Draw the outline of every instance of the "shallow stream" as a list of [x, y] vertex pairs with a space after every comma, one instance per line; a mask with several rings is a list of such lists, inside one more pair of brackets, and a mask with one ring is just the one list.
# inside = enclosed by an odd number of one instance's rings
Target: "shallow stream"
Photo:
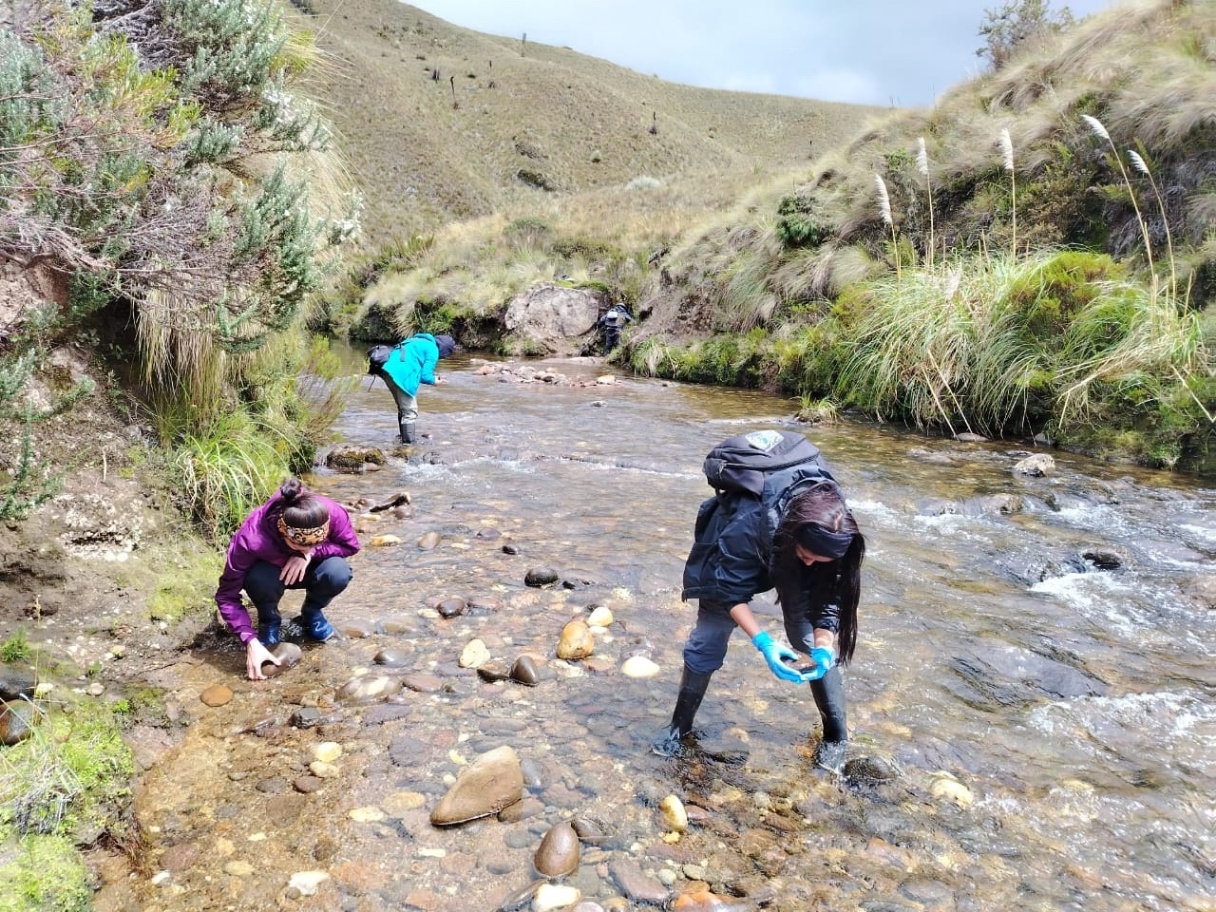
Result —
[[[592, 359], [544, 363], [562, 382], [518, 382], [521, 375], [480, 372], [485, 362], [458, 355], [441, 385], [420, 391], [422, 445], [373, 473], [314, 475], [313, 486], [344, 504], [379, 503], [408, 490], [411, 517], [365, 519], [353, 585], [328, 611], [351, 638], [306, 649], [300, 665], [264, 684], [242, 679], [243, 654], [216, 638], [163, 673], [187, 722], [185, 741], [144, 779], [136, 809], [153, 848], [151, 869], [121, 889], [102, 889], [98, 908], [492, 911], [527, 893], [538, 843], [548, 828], [572, 816], [595, 820], [604, 832], [566, 882], [607, 910], [648, 907], [615, 873], [628, 860], [649, 888], [677, 895], [708, 888], [740, 910], [1051, 910], [1216, 909], [1216, 614], [1185, 594], [1216, 556], [1216, 490], [1170, 474], [1138, 471], [1055, 453], [1055, 472], [1043, 478], [1015, 474], [1022, 444], [931, 439], [852, 421], [804, 429], [834, 467], [868, 542], [858, 651], [845, 676], [854, 776], [838, 776], [814, 766], [819, 723], [808, 688], [777, 682], [746, 638], [737, 635], [696, 719], [702, 749], [677, 760], [651, 754], [648, 739], [669, 720], [694, 607], [679, 600], [680, 573], [698, 503], [710, 493], [699, 466], [710, 445], [751, 427], [792, 427], [793, 403], [766, 394], [627, 378], [596, 386], [605, 365]], [[512, 813], [442, 830], [428, 816], [463, 765], [504, 744], [516, 749], [524, 765], [527, 800]], [[345, 443], [392, 448], [397, 423], [388, 391], [364, 379], [340, 422]], [[457, 660], [474, 637], [502, 664], [531, 653], [543, 670], [540, 686], [487, 682]], [[587, 661], [560, 662], [553, 653], [565, 622], [605, 604], [615, 616]], [[414, 675], [415, 690], [394, 685], [392, 701], [346, 702], [337, 693], [354, 676]], [[334, 776], [307, 793], [295, 788], [322, 740], [342, 745]], [[672, 843], [658, 802], [677, 794], [694, 816], [684, 838]], [[660, 666], [654, 678], [625, 677], [621, 662], [640, 653]], [[198, 693], [219, 681], [236, 691], [230, 704], [209, 709]], [[450, 619], [435, 611], [437, 601], [457, 596], [482, 607]], [[528, 588], [524, 577], [536, 567], [557, 571], [557, 586]], [[299, 872], [323, 872], [314, 894], [288, 885]], [[325, 724], [303, 729], [290, 721], [304, 707], [318, 710]], [[761, 622], [779, 638], [779, 612], [761, 603]], [[406, 658], [399, 668], [375, 664], [384, 649]], [[362, 372], [361, 351], [343, 353], [352, 375]], [[401, 543], [371, 547], [373, 535], [396, 535]]]

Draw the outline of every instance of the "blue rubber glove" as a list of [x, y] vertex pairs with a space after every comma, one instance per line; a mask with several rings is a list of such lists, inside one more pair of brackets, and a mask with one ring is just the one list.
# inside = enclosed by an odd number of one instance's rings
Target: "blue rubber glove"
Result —
[[821, 647], [812, 648], [810, 657], [815, 667], [806, 669], [802, 674], [802, 680], [807, 682], [821, 679], [835, 665], [834, 656], [832, 650]]
[[793, 667], [785, 664], [783, 660], [797, 661], [798, 657], [793, 651], [775, 643], [767, 632], [761, 631], [752, 638], [752, 642], [760, 651], [773, 674], [780, 679], [794, 683], [800, 683], [804, 680], [802, 674]]

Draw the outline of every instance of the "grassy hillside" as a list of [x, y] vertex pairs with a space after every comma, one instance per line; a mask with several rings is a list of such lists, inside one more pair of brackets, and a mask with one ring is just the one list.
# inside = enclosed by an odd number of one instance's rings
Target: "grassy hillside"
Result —
[[[473, 327], [483, 339], [510, 296], [541, 280], [602, 286], [639, 316], [621, 353], [637, 371], [682, 379], [783, 389], [826, 413], [847, 407], [928, 430], [1046, 438], [1073, 449], [1170, 466], [1216, 470], [1212, 431], [1216, 405], [1216, 241], [1213, 176], [1216, 172], [1216, 4], [1183, 0], [1138, 0], [1021, 47], [999, 70], [955, 86], [931, 109], [887, 112], [812, 161], [772, 160], [739, 170], [721, 162], [757, 153], [739, 144], [679, 178], [630, 192], [628, 183], [563, 197], [546, 207], [510, 201], [495, 214], [444, 228], [429, 246], [380, 263], [347, 292], [363, 299], [353, 333]], [[710, 190], [722, 201], [735, 187], [733, 205], [704, 206]], [[690, 106], [679, 87], [665, 87]]]
[[811, 160], [812, 155], [852, 137], [875, 109], [794, 98], [710, 90], [673, 84], [570, 50], [462, 29], [396, 0], [296, 0], [331, 64], [312, 88], [335, 125], [354, 175], [368, 195], [364, 226], [371, 244], [435, 229], [450, 222], [549, 203], [554, 196], [622, 186], [637, 178], [669, 179], [701, 175], [700, 192], [716, 199], [723, 175], [752, 179]]

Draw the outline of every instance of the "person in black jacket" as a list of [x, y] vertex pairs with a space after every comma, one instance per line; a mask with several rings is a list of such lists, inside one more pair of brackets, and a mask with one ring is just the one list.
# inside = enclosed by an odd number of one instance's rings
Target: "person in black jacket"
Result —
[[[861, 566], [865, 555], [865, 540], [835, 481], [804, 476], [797, 481], [799, 491], [782, 504], [776, 523], [759, 498], [712, 498], [703, 504], [695, 527], [695, 541], [685, 566], [683, 599], [698, 599], [697, 621], [683, 649], [684, 667], [671, 724], [654, 742], [654, 751], [668, 756], [679, 752], [681, 739], [688, 735], [713, 673], [722, 666], [731, 634], [738, 626], [753, 640], [775, 677], [794, 683], [809, 681], [822, 721], [823, 735], [818, 754], [819, 764], [839, 771], [846, 753], [848, 735], [844, 693], [839, 666], [851, 660], [856, 645]], [[789, 642], [810, 656], [810, 663], [798, 669], [799, 655], [773, 641], [761, 628], [749, 604], [753, 596], [775, 587]]]
[[619, 343], [622, 330], [629, 323], [634, 320], [622, 305], [617, 304], [612, 306], [596, 323], [603, 330], [603, 353], [606, 357], [616, 348]]

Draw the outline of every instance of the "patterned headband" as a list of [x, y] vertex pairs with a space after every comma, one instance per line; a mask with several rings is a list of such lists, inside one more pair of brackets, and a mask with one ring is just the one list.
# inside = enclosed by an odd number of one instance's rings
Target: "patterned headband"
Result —
[[284, 538], [295, 544], [306, 547], [314, 546], [326, 540], [328, 536], [330, 524], [328, 519], [320, 526], [312, 528], [294, 528], [287, 525], [283, 516], [279, 515], [277, 522], [277, 528]]

